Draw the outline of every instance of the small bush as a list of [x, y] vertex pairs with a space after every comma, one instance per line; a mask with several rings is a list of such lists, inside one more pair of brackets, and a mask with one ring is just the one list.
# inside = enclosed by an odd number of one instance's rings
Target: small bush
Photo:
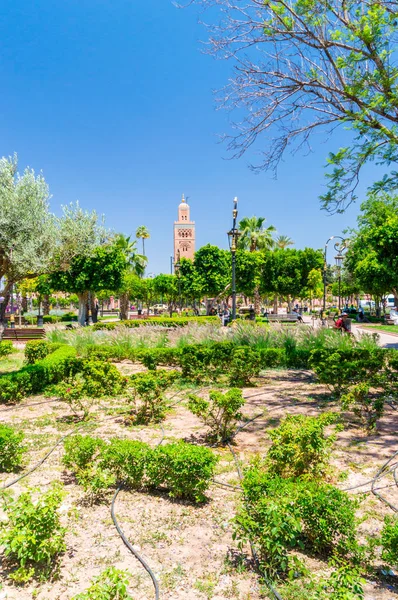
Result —
[[382, 558], [386, 563], [394, 568], [398, 566], [398, 518], [392, 518], [386, 517], [384, 526], [382, 532], [381, 538], [382, 548]]
[[12, 342], [8, 340], [3, 340], [5, 341], [0, 341], [0, 358], [1, 358], [10, 354], [14, 352], [14, 348]]
[[48, 355], [50, 351], [50, 343], [45, 340], [33, 340], [26, 343], [25, 349], [25, 359], [27, 364], [33, 364], [40, 360], [44, 359]]
[[267, 454], [267, 461], [270, 472], [286, 477], [295, 477], [306, 475], [318, 477], [325, 473], [328, 466], [332, 446], [335, 440], [335, 435], [325, 436], [325, 428], [337, 420], [337, 415], [332, 413], [326, 413], [317, 417], [308, 417], [301, 415], [290, 415], [284, 418], [280, 426], [269, 433], [272, 440], [272, 444]]
[[229, 368], [229, 381], [231, 385], [240, 386], [250, 385], [250, 380], [253, 378], [258, 376], [261, 369], [260, 364], [260, 358], [258, 353], [248, 347], [246, 348], [236, 348], [233, 352]]
[[245, 401], [242, 395], [242, 391], [236, 388], [233, 388], [224, 393], [214, 390], [209, 392], [209, 401], [193, 394], [189, 395], [188, 409], [202, 420], [204, 424], [210, 428], [209, 437], [215, 441], [220, 442], [225, 442], [229, 440], [236, 428], [237, 423], [242, 417], [240, 410]]
[[128, 440], [113, 439], [110, 444], [103, 448], [99, 462], [99, 469], [102, 471], [107, 471], [113, 474], [118, 482], [122, 482], [130, 487], [137, 489], [144, 487], [145, 483], [146, 467], [151, 450], [149, 446], [143, 442]]
[[195, 446], [184, 442], [169, 444], [152, 449], [149, 445], [134, 441], [113, 439], [109, 445], [101, 440], [87, 436], [75, 436], [65, 441], [65, 454], [63, 460], [64, 465], [75, 473], [79, 483], [92, 492], [101, 493], [118, 481], [137, 489], [165, 489], [170, 497], [184, 498], [198, 502], [205, 500], [205, 493], [213, 476], [217, 458], [208, 448]]
[[31, 491], [24, 492], [16, 499], [9, 497], [4, 508], [7, 517], [7, 521], [0, 521], [0, 543], [3, 547], [3, 552], [10, 562], [18, 567], [9, 577], [18, 582], [25, 582], [36, 576], [47, 579], [54, 567], [53, 560], [66, 549], [64, 539], [66, 528], [61, 526], [58, 510], [62, 502], [63, 494], [59, 487], [54, 486], [51, 490], [40, 496], [37, 501], [33, 500]]
[[133, 399], [135, 403], [135, 422], [140, 423], [159, 422], [164, 418], [167, 407], [167, 401], [164, 394], [165, 390], [172, 385], [175, 380], [179, 375], [176, 371], [170, 371], [160, 370], [155, 372], [137, 373], [130, 378], [130, 385], [133, 391]]
[[61, 317], [54, 315], [44, 315], [43, 318], [43, 323], [46, 324], [53, 324], [57, 323], [61, 321]]
[[126, 321], [111, 322], [111, 323], [98, 322], [93, 326], [95, 330], [112, 330], [117, 327], [124, 326], [129, 328], [133, 328], [151, 325], [167, 327], [184, 327], [191, 323], [205, 324], [208, 323], [220, 323], [218, 316], [204, 316], [202, 317], [152, 317], [145, 319], [133, 319]]
[[341, 398], [341, 404], [344, 409], [351, 409], [359, 418], [365, 429], [369, 432], [373, 431], [376, 428], [377, 422], [384, 414], [384, 397], [379, 394], [371, 393], [370, 385], [365, 382], [363, 383], [359, 383], [354, 386], [345, 394]]
[[149, 456], [147, 471], [149, 486], [156, 488], [166, 488], [170, 497], [177, 498], [186, 498], [198, 502], [206, 501], [205, 493], [214, 474], [214, 468], [217, 462], [217, 458], [208, 448], [196, 446], [185, 442], [173, 443], [156, 447]]
[[131, 596], [128, 593], [128, 573], [113, 567], [109, 567], [103, 571], [100, 575], [92, 580], [92, 583], [87, 590], [73, 597], [72, 600], [133, 600]]
[[27, 450], [22, 444], [25, 435], [21, 432], [15, 432], [13, 428], [9, 426], [0, 424], [0, 472], [12, 472], [17, 470], [21, 467], [23, 454]]
[[127, 379], [121, 375], [115, 366], [110, 363], [91, 360], [80, 359], [76, 366], [77, 371], [56, 386], [55, 391], [59, 397], [68, 403], [72, 411], [76, 414], [83, 411], [83, 419], [87, 418], [95, 399], [103, 396], [119, 394], [127, 385]]
[[292, 549], [306, 549], [319, 555], [356, 557], [357, 553], [355, 511], [358, 504], [344, 492], [327, 483], [297, 478], [285, 479], [268, 473], [258, 461], [248, 468], [242, 481], [244, 502], [235, 519], [235, 530], [234, 535], [241, 543], [251, 539], [259, 553], [263, 568], [272, 577], [285, 575], [290, 568], [291, 564], [288, 552]]

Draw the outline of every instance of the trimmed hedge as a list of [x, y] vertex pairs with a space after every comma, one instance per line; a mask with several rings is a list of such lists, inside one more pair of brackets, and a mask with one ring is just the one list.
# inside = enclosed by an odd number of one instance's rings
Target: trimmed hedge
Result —
[[15, 351], [12, 342], [8, 340], [6, 340], [0, 342], [0, 358], [8, 355]]
[[133, 328], [150, 325], [153, 325], [165, 327], [184, 327], [191, 323], [196, 323], [200, 324], [207, 323], [219, 323], [220, 319], [216, 316], [204, 316], [202, 317], [172, 317], [174, 318], [166, 317], [153, 317], [145, 319], [135, 319], [113, 322], [108, 323], [102, 322], [95, 323], [93, 327], [96, 330], [112, 330], [120, 326], [124, 326], [129, 328]]
[[4, 403], [12, 401], [17, 401], [31, 394], [40, 393], [49, 385], [60, 381], [76, 370], [77, 366], [76, 351], [73, 347], [64, 345], [34, 364], [27, 365], [18, 371], [5, 374], [0, 377], [0, 402]]
[[64, 345], [60, 343], [52, 343], [48, 341], [44, 340], [32, 340], [27, 342], [25, 346], [25, 351], [24, 351], [26, 363], [29, 364], [33, 364], [45, 358], [45, 357], [59, 348]]
[[103, 440], [88, 436], [76, 435], [64, 441], [65, 453], [63, 460], [64, 465], [76, 474], [77, 481], [87, 489], [97, 492], [101, 492], [118, 482], [123, 482], [129, 487], [135, 489], [158, 489], [167, 491], [169, 496], [175, 498], [184, 498], [198, 502], [206, 501], [205, 493], [214, 475], [214, 469], [218, 459], [210, 449], [202, 446], [196, 446], [182, 441], [158, 446], [153, 449], [146, 443], [130, 440], [113, 438], [107, 445]]

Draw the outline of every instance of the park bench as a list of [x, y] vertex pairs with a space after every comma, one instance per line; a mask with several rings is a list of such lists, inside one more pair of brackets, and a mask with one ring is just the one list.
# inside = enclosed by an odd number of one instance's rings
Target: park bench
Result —
[[9, 340], [15, 342], [25, 342], [33, 340], [41, 339], [45, 336], [45, 332], [44, 328], [37, 327], [11, 328], [8, 327], [3, 330], [2, 340]]
[[273, 322], [285, 324], [296, 324], [298, 321], [298, 317], [299, 315], [292, 313], [294, 314], [271, 314], [267, 315], [266, 319], [271, 323]]

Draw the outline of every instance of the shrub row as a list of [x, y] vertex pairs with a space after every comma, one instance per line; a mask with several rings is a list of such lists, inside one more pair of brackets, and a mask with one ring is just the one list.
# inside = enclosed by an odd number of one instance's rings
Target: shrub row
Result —
[[171, 443], [153, 448], [142, 442], [118, 439], [112, 439], [109, 444], [98, 438], [77, 435], [64, 441], [65, 453], [63, 460], [64, 465], [75, 473], [78, 483], [95, 492], [104, 490], [118, 482], [135, 489], [165, 489], [170, 497], [187, 499], [199, 502], [206, 500], [205, 493], [213, 476], [217, 458], [210, 449], [183, 442]]
[[32, 340], [26, 343], [24, 352], [25, 356], [25, 360], [27, 364], [32, 364], [45, 358], [49, 354], [53, 352], [63, 345], [60, 343], [52, 343], [45, 340]]
[[61, 346], [52, 353], [47, 355], [44, 359], [33, 364], [24, 367], [18, 371], [5, 374], [0, 377], [0, 402], [17, 401], [28, 395], [42, 392], [49, 385], [58, 382], [68, 376], [70, 372], [74, 369], [76, 361], [76, 350], [70, 346]]
[[96, 330], [112, 330], [118, 327], [123, 326], [131, 328], [139, 327], [147, 325], [153, 325], [167, 327], [184, 327], [191, 323], [196, 323], [200, 324], [209, 323], [219, 323], [220, 321], [217, 316], [204, 316], [200, 317], [153, 317], [145, 319], [135, 319], [113, 322], [108, 323], [100, 322], [97, 323], [92, 327]]
[[6, 340], [0, 342], [0, 358], [8, 355], [15, 351], [12, 342], [8, 340]]

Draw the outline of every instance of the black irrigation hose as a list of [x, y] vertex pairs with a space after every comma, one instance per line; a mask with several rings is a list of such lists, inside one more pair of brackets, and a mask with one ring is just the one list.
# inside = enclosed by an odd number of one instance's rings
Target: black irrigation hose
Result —
[[3, 409], [0, 410], [0, 414], [4, 412], [6, 412], [20, 408], [28, 408], [34, 406], [51, 403], [52, 402], [61, 402], [61, 400], [57, 399], [49, 399], [44, 401], [28, 404], [19, 404]]
[[[142, 565], [147, 572], [150, 576], [152, 580], [154, 586], [155, 592], [155, 600], [159, 600], [159, 584], [155, 575], [151, 568], [142, 556], [135, 550], [126, 537], [123, 531], [120, 526], [115, 513], [115, 503], [118, 496], [120, 492], [123, 488], [123, 484], [120, 484], [117, 489], [113, 497], [111, 505], [111, 517], [116, 529], [122, 540], [125, 545], [128, 549]], [[165, 437], [164, 427], [161, 424], [162, 435], [161, 439], [156, 446], [157, 447], [161, 445]]]
[[371, 479], [363, 483], [341, 490], [346, 492], [354, 490], [359, 489], [368, 485], [371, 485], [371, 489], [363, 493], [368, 493], [372, 492], [376, 497], [390, 507], [394, 512], [398, 512], [398, 507], [392, 504], [383, 496], [377, 492], [380, 491], [378, 490], [387, 488], [392, 486], [384, 486], [381, 488], [376, 487], [377, 482], [383, 477], [392, 472], [396, 486], [398, 487], [398, 478], [397, 474], [398, 466], [398, 461], [391, 466], [391, 462], [398, 456], [398, 451], [396, 451], [382, 466], [377, 472], [375, 476]]

